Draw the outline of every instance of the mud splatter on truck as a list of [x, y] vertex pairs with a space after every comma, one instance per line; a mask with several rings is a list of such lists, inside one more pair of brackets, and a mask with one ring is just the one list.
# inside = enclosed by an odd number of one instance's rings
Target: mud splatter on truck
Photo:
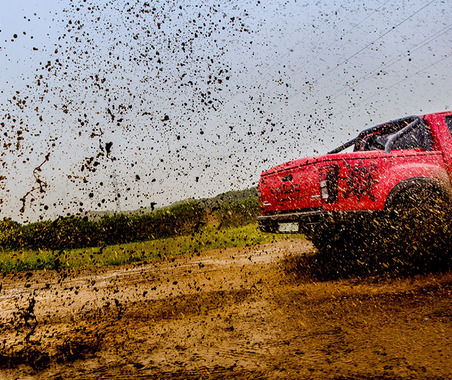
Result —
[[[263, 172], [259, 184], [260, 203], [263, 215], [257, 219], [261, 229], [268, 232], [291, 233], [304, 232], [321, 253], [329, 255], [354, 255], [363, 262], [375, 247], [388, 254], [394, 261], [401, 247], [405, 255], [416, 257], [445, 251], [448, 246], [452, 188], [450, 179], [452, 174], [452, 111], [401, 118], [364, 130], [356, 137], [324, 156], [304, 158], [282, 164]], [[342, 152], [350, 147], [353, 152]]]

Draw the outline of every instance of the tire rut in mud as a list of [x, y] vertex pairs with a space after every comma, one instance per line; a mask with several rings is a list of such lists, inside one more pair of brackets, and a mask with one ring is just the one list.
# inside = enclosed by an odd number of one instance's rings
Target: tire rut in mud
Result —
[[[127, 329], [138, 329], [151, 323], [156, 324], [162, 321], [185, 318], [191, 315], [207, 315], [217, 309], [222, 309], [225, 305], [240, 304], [252, 293], [248, 288], [228, 291], [221, 290], [175, 296], [162, 299], [154, 299], [129, 303], [121, 303], [112, 297], [112, 302], [101, 308], [79, 314], [71, 320], [72, 328], [64, 332], [64, 338], [60, 333], [55, 336], [51, 328], [47, 329], [41, 324], [35, 335], [28, 339], [19, 339], [12, 344], [7, 345], [5, 341], [0, 350], [0, 368], [15, 368], [21, 365], [28, 365], [36, 371], [42, 370], [49, 367], [53, 363], [70, 363], [76, 360], [89, 358], [94, 355], [106, 345], [115, 346], [115, 341], [110, 338], [122, 333]], [[0, 330], [7, 334], [17, 330], [13, 324], [4, 324]], [[58, 320], [54, 318], [51, 324], [59, 324]], [[170, 375], [162, 372], [162, 376]]]
[[[74, 378], [95, 379], [103, 377], [182, 379], [259, 378], [339, 378], [346, 379], [395, 378], [444, 378], [448, 375], [446, 351], [450, 345], [447, 337], [450, 326], [452, 281], [450, 273], [402, 278], [383, 276], [357, 276], [331, 281], [313, 279], [314, 270], [300, 267], [306, 258], [316, 259], [315, 250], [304, 241], [269, 246], [246, 252], [246, 261], [235, 251], [210, 253], [193, 259], [181, 258], [170, 264], [163, 262], [132, 272], [121, 268], [130, 275], [123, 276], [120, 268], [114, 268], [91, 286], [86, 273], [70, 282], [81, 286], [76, 295], [73, 291], [63, 291], [69, 283], [53, 284], [51, 289], [41, 290], [37, 330], [30, 338], [29, 359], [20, 351], [23, 345], [10, 346], [13, 360], [3, 367], [11, 377]], [[90, 309], [67, 308], [44, 321], [43, 305], [52, 305], [57, 290], [62, 303], [69, 296], [75, 299], [96, 297], [98, 306]], [[286, 248], [271, 260], [256, 260], [276, 248]], [[207, 265], [202, 268], [198, 265], [200, 260]], [[1, 330], [9, 335], [15, 331]]]

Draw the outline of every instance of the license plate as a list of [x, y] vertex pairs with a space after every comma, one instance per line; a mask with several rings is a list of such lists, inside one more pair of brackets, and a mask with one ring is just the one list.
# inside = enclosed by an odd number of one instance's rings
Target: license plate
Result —
[[284, 233], [295, 233], [299, 232], [299, 224], [295, 222], [291, 223], [278, 223], [278, 231]]

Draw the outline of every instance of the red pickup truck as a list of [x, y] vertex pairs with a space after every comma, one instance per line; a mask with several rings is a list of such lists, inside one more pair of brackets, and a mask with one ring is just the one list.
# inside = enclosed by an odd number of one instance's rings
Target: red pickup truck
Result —
[[304, 233], [321, 252], [331, 253], [354, 247], [368, 248], [374, 244], [381, 246], [382, 238], [390, 240], [394, 246], [405, 248], [406, 243], [418, 240], [418, 245], [410, 248], [417, 250], [439, 246], [448, 235], [449, 210], [452, 204], [452, 111], [418, 116], [411, 116], [387, 122], [363, 131], [355, 138], [323, 156], [298, 159], [277, 166], [262, 172], [258, 187], [262, 216], [257, 218], [261, 231], [281, 233]]

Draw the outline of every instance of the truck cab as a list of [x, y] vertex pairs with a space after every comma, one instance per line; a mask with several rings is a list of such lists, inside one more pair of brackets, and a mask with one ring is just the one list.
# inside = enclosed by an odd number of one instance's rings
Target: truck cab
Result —
[[[328, 245], [328, 239], [338, 231], [349, 231], [348, 235], [357, 233], [356, 227], [363, 223], [383, 224], [381, 220], [402, 219], [400, 209], [425, 210], [424, 205], [433, 208], [436, 201], [435, 211], [449, 212], [452, 198], [452, 187], [450, 179], [452, 174], [452, 111], [439, 113], [406, 117], [390, 121], [362, 131], [359, 135], [323, 156], [302, 158], [276, 166], [262, 173], [258, 187], [262, 215], [258, 219], [260, 229], [267, 232], [282, 233], [303, 233], [314, 242], [318, 249]], [[422, 219], [418, 214], [417, 218], [422, 225]], [[424, 223], [425, 229], [432, 227]]]

